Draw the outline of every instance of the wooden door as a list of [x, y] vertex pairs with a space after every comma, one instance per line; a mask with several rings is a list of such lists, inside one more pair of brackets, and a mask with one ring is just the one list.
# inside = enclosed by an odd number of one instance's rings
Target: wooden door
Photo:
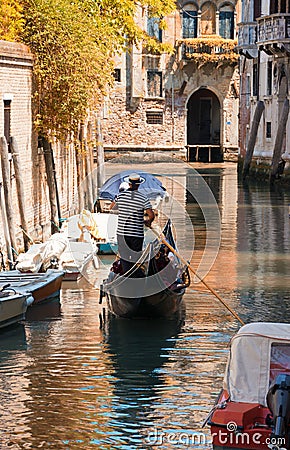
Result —
[[211, 142], [211, 113], [212, 109], [211, 100], [210, 98], [201, 98], [200, 100], [199, 121], [199, 141], [201, 144], [203, 143], [207, 144]]

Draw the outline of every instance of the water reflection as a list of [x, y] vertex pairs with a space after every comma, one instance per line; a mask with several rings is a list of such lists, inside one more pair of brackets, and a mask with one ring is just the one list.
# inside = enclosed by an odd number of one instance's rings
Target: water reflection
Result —
[[0, 333], [0, 343], [1, 341], [0, 350], [0, 360], [3, 361], [7, 357], [9, 357], [15, 353], [13, 352], [18, 352], [26, 349], [27, 345], [25, 328], [23, 323], [18, 323], [18, 324], [6, 329], [2, 329]]
[[27, 309], [26, 315], [26, 319], [28, 322], [35, 321], [47, 321], [56, 320], [61, 318], [61, 308], [60, 297], [51, 300], [47, 302], [40, 303], [32, 306]]
[[[192, 285], [184, 297], [186, 308], [185, 325], [181, 322], [108, 320], [103, 331], [99, 327], [99, 292], [82, 280], [78, 283], [63, 285], [60, 301], [52, 302], [29, 309], [25, 324], [0, 335], [0, 416], [1, 450], [49, 448], [56, 450], [162, 448], [186, 448], [186, 445], [174, 445], [168, 441], [157, 447], [145, 442], [147, 437], [156, 427], [160, 432], [191, 433], [204, 433], [209, 439], [209, 429], [201, 430], [201, 424], [212, 406], [221, 387], [228, 350], [228, 342], [240, 325], [201, 284]], [[199, 171], [214, 192], [221, 218], [221, 245], [213, 266], [205, 279], [246, 322], [255, 320], [290, 321], [290, 299], [289, 260], [290, 256], [289, 221], [290, 191], [285, 187], [271, 187], [258, 183], [239, 184], [235, 165], [204, 166]], [[206, 241], [204, 216], [199, 206], [186, 196], [184, 188], [189, 184], [195, 189], [196, 176], [188, 165], [154, 164], [154, 173], [166, 174], [170, 195], [176, 194], [179, 205], [167, 206], [179, 233], [179, 250], [182, 255], [185, 248], [190, 255], [194, 245], [192, 261], [194, 267], [201, 260]], [[104, 257], [98, 276], [101, 281], [105, 277], [112, 258]], [[192, 446], [200, 450], [210, 450], [209, 440], [202, 445]], [[187, 219], [182, 208], [186, 210], [194, 231], [187, 229]], [[116, 172], [127, 168], [115, 164], [111, 171]], [[153, 166], [139, 165], [140, 169], [151, 170]]]
[[[185, 312], [184, 307], [182, 313], [174, 319], [168, 320], [139, 320], [135, 321], [117, 318], [109, 314], [104, 329], [104, 339], [106, 343], [106, 350], [113, 364], [115, 381], [113, 386], [112, 417], [108, 425], [114, 428], [114, 433], [109, 437], [112, 444], [118, 444], [118, 448], [122, 448], [121, 444], [140, 445], [144, 445], [149, 432], [147, 428], [151, 428], [159, 416], [157, 403], [162, 391], [166, 388], [166, 381], [161, 369], [168, 360], [171, 351], [175, 346], [176, 341], [184, 323]], [[116, 432], [116, 440], [114, 437]]]
[[238, 241], [237, 246], [239, 261], [238, 295], [247, 315], [251, 321], [256, 320], [274, 320], [284, 322], [290, 321], [289, 306], [289, 292], [290, 286], [289, 269], [290, 257], [289, 253], [290, 245], [290, 226], [288, 205], [290, 200], [289, 190], [280, 186], [271, 186], [260, 183], [249, 182], [241, 184], [239, 191], [238, 226]]

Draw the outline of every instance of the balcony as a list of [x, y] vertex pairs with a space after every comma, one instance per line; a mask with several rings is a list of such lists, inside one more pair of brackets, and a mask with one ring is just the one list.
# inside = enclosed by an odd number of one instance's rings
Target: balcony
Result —
[[257, 43], [260, 49], [271, 55], [275, 54], [288, 55], [290, 54], [290, 14], [286, 14], [274, 14], [269, 16], [265, 16], [257, 19], [258, 24]]
[[245, 56], [248, 58], [256, 58], [258, 55], [258, 48], [256, 43], [257, 39], [257, 22], [245, 22], [238, 24], [238, 44], [237, 49], [240, 54]]
[[196, 38], [186, 39], [181, 39], [177, 41], [179, 60], [183, 60], [185, 62], [196, 62], [200, 64], [211, 63], [220, 63], [218, 64], [229, 63], [236, 64], [238, 60], [239, 56], [236, 50], [237, 41], [230, 39], [224, 39], [216, 35], [211, 35], [209, 36], [204, 36]]

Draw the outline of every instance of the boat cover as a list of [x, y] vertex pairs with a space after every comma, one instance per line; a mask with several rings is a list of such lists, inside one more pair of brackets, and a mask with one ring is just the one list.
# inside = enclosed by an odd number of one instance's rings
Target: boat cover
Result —
[[232, 339], [230, 349], [224, 380], [224, 388], [228, 391], [231, 400], [237, 402], [258, 403], [267, 407], [266, 398], [269, 387], [274, 378], [277, 373], [284, 372], [290, 373], [290, 324], [282, 323], [276, 323], [261, 322], [244, 325]]
[[[160, 181], [153, 175], [142, 171], [137, 171], [141, 179], [141, 183], [139, 187], [139, 191], [143, 192], [148, 198], [153, 199], [159, 196], [163, 197], [167, 194], [165, 189]], [[99, 194], [99, 198], [104, 199], [114, 200], [118, 194], [121, 183], [128, 182], [129, 176], [132, 172], [132, 169], [120, 172], [109, 178], [101, 188]]]

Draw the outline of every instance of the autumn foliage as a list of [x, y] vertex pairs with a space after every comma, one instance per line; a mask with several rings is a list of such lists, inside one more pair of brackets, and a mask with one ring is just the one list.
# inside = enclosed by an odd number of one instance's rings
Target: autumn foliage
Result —
[[148, 38], [142, 29], [136, 24], [135, 17], [138, 8], [146, 8], [149, 15], [161, 18], [175, 9], [175, 1], [169, 0], [102, 0], [2, 0], [1, 12], [3, 25], [1, 39], [22, 41], [29, 46], [35, 57], [34, 71], [35, 81], [36, 128], [39, 133], [48, 138], [54, 136], [63, 137], [74, 132], [89, 110], [100, 104], [103, 95], [113, 79], [114, 55], [129, 48], [130, 44], [140, 44]]

